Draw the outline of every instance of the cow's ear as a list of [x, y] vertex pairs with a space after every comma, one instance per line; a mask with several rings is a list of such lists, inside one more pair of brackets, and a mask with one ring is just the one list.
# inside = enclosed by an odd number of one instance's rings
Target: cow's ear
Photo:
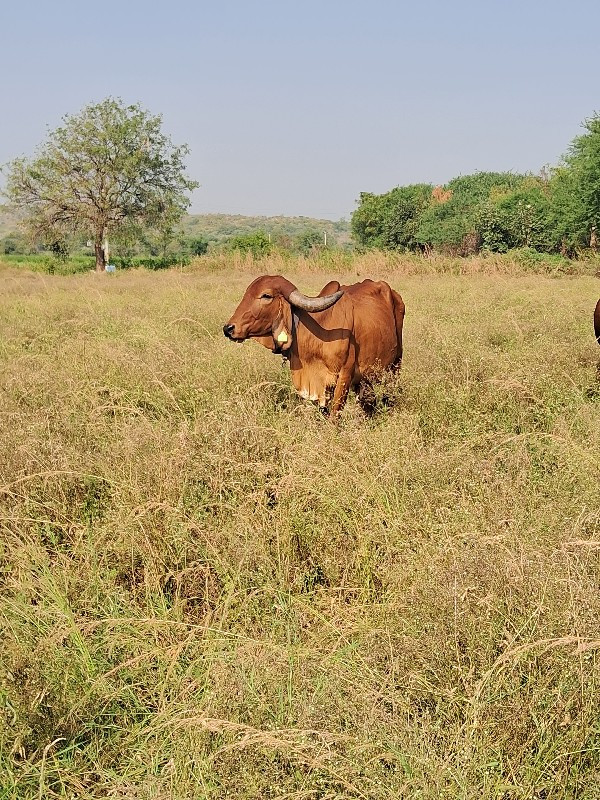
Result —
[[279, 311], [272, 325], [272, 333], [274, 344], [274, 352], [285, 352], [291, 347], [292, 341], [292, 313], [290, 304], [281, 297]]

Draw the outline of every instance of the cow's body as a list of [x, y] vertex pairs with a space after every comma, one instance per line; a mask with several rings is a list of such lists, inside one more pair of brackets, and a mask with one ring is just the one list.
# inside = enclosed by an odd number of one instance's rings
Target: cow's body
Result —
[[596, 305], [594, 315], [594, 330], [596, 338], [600, 345], [600, 298]]
[[280, 276], [263, 276], [251, 284], [238, 308], [224, 330], [229, 337], [238, 341], [251, 337], [258, 338], [265, 347], [284, 354], [289, 360], [293, 384], [300, 396], [319, 403], [322, 408], [338, 412], [344, 406], [350, 388], [358, 389], [361, 402], [367, 411], [372, 403], [371, 382], [379, 377], [383, 371], [398, 368], [402, 357], [402, 330], [405, 308], [401, 296], [386, 283], [368, 280], [341, 288], [338, 282], [330, 282], [320, 293], [320, 298], [331, 298], [343, 292], [329, 307], [319, 311], [304, 310], [286, 300], [286, 294], [294, 300], [296, 288]]

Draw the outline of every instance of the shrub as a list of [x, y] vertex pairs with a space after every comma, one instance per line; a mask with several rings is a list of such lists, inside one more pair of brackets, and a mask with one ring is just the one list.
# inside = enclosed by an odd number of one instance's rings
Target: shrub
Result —
[[187, 241], [187, 246], [191, 254], [196, 256], [203, 255], [207, 252], [209, 244], [207, 240], [202, 237], [196, 237], [191, 239]]
[[189, 255], [182, 253], [176, 253], [163, 256], [137, 256], [111, 257], [111, 263], [122, 269], [141, 267], [152, 270], [166, 269], [170, 267], [187, 265], [190, 261]]
[[229, 250], [238, 250], [242, 252], [251, 252], [254, 257], [259, 257], [267, 255], [271, 251], [272, 247], [270, 240], [267, 234], [260, 230], [252, 233], [235, 236], [229, 240], [228, 247]]
[[390, 192], [379, 195], [361, 192], [359, 207], [352, 216], [351, 223], [352, 235], [359, 244], [364, 246], [399, 250], [414, 249], [418, 246], [415, 238], [419, 217], [432, 202], [432, 186], [428, 184], [415, 184], [407, 186], [394, 188]]
[[307, 256], [324, 248], [324, 236], [318, 231], [313, 229], [309, 229], [300, 234], [296, 239], [295, 244], [295, 249], [304, 255]]

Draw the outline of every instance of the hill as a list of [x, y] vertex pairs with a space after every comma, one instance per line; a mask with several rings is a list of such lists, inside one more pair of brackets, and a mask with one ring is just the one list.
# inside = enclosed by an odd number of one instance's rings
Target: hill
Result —
[[349, 222], [345, 220], [334, 221], [301, 216], [294, 217], [282, 216], [252, 216], [217, 214], [188, 214], [183, 221], [183, 228], [186, 235], [197, 237], [202, 236], [212, 244], [219, 244], [236, 235], [251, 233], [260, 230], [282, 240], [287, 238], [292, 239], [308, 230], [315, 230], [327, 234], [328, 239], [341, 246], [349, 244], [351, 240]]
[[[297, 217], [277, 216], [273, 217], [218, 214], [188, 214], [182, 219], [182, 228], [186, 236], [203, 238], [215, 245], [221, 244], [231, 237], [261, 230], [280, 240], [293, 239], [300, 234], [308, 230], [315, 230], [327, 235], [329, 242], [342, 246], [350, 244], [350, 223], [344, 219], [337, 221], [318, 219], [302, 216]], [[19, 219], [18, 215], [0, 207], [0, 239], [17, 231], [19, 226]]]
[[10, 234], [18, 231], [21, 217], [16, 213], [8, 210], [0, 206], [0, 239]]

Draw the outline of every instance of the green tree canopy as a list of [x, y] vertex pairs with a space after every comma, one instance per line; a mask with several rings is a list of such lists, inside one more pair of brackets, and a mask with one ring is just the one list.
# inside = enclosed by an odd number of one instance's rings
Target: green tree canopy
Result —
[[301, 253], [306, 256], [325, 247], [324, 240], [324, 235], [320, 232], [314, 229], [307, 229], [296, 237], [295, 244], [295, 248]]
[[190, 239], [186, 240], [186, 243], [190, 253], [197, 256], [205, 254], [208, 250], [209, 242], [202, 236], [197, 236]]
[[230, 250], [238, 250], [242, 252], [251, 252], [256, 258], [267, 255], [271, 251], [272, 247], [269, 237], [264, 231], [259, 230], [253, 233], [242, 234], [232, 237], [228, 244]]
[[597, 251], [600, 244], [600, 112], [583, 122], [584, 133], [574, 139], [560, 166], [553, 170], [550, 179], [545, 171], [539, 176], [506, 172], [480, 172], [455, 178], [443, 187], [420, 184], [397, 187], [384, 194], [361, 193], [358, 207], [352, 216], [351, 226], [354, 239], [361, 245], [386, 249], [432, 249], [464, 256], [482, 249], [503, 252], [515, 247], [573, 255], [586, 247]]
[[553, 215], [551, 191], [548, 182], [533, 176], [524, 179], [513, 189], [497, 194], [492, 193], [489, 203], [485, 204], [480, 215], [480, 227], [482, 232], [483, 246], [490, 250], [503, 250], [526, 247], [545, 252], [555, 251], [559, 243]]
[[358, 243], [367, 247], [378, 247], [388, 249], [411, 249], [415, 244], [415, 236], [419, 215], [430, 205], [433, 186], [429, 184], [416, 184], [394, 188], [385, 194], [379, 195], [364, 192], [360, 194], [359, 206], [352, 216], [351, 223], [352, 234]]
[[501, 196], [515, 188], [524, 180], [524, 176], [503, 172], [478, 172], [470, 175], [460, 176], [450, 181], [443, 189], [444, 200], [432, 203], [419, 220], [415, 236], [416, 241], [425, 246], [462, 255], [478, 250], [482, 245], [492, 249], [506, 249], [503, 238], [498, 236], [499, 219], [492, 198]]
[[597, 247], [597, 237], [600, 230], [600, 114], [596, 113], [591, 118], [584, 121], [583, 126], [586, 132], [574, 139], [561, 165], [554, 172], [551, 183], [552, 189], [555, 223], [563, 249], [573, 250], [590, 246]]
[[146, 229], [154, 229], [167, 236], [189, 205], [188, 192], [199, 185], [185, 176], [184, 158], [188, 151], [187, 145], [175, 146], [161, 130], [161, 116], [150, 114], [138, 105], [124, 105], [122, 101], [109, 98], [98, 104], [86, 106], [79, 114], [64, 117], [62, 126], [53, 131], [32, 160], [18, 158], [6, 166], [7, 184], [5, 193], [14, 206], [27, 212], [27, 222], [32, 231], [50, 247], [63, 248], [72, 235], [82, 234], [94, 240], [97, 270], [104, 270], [106, 262], [104, 243], [109, 234], [131, 239]]

